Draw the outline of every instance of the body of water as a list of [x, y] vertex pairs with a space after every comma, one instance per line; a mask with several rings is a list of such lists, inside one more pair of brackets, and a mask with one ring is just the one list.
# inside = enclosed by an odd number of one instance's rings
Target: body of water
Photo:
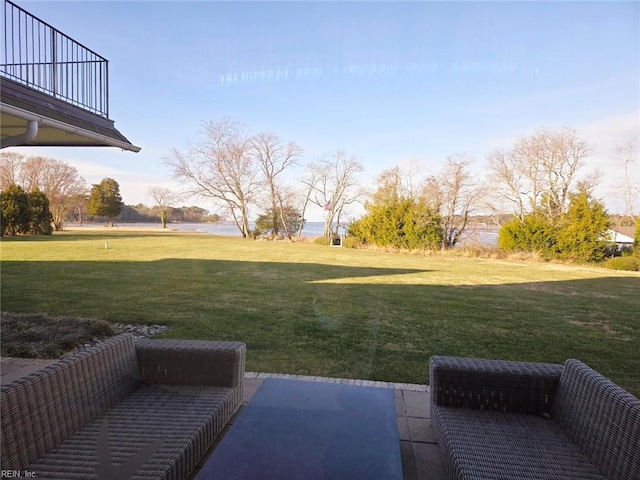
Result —
[[[216, 235], [240, 236], [240, 233], [236, 225], [232, 222], [221, 222], [213, 224], [169, 224], [168, 226], [179, 231], [193, 231]], [[324, 222], [307, 222], [302, 231], [302, 237], [312, 238], [317, 237], [322, 235], [324, 228]], [[255, 222], [249, 222], [249, 229], [255, 229]]]
[[[169, 223], [166, 228], [183, 232], [196, 232], [214, 235], [231, 236], [240, 236], [240, 232], [233, 222], [221, 222], [217, 223]], [[469, 227], [464, 233], [458, 246], [487, 246], [492, 247], [497, 246], [497, 241], [498, 233], [497, 228], [493, 227], [477, 226], [479, 227]], [[302, 232], [302, 236], [308, 238], [314, 238], [322, 235], [324, 228], [324, 222], [307, 222]], [[149, 223], [121, 223], [118, 227], [129, 228], [162, 229], [161, 224]], [[87, 228], [99, 226], [99, 224], [94, 224], [84, 223]], [[250, 222], [250, 229], [255, 228], [255, 224]], [[79, 225], [70, 223], [69, 226], [77, 227]], [[345, 232], [341, 226], [340, 233]]]
[[[226, 236], [240, 236], [240, 232], [234, 222], [219, 222], [217, 223], [167, 223], [167, 229], [183, 232], [194, 232]], [[302, 232], [302, 237], [312, 238], [317, 237], [322, 235], [324, 227], [324, 222], [307, 222]], [[159, 223], [120, 223], [116, 222], [116, 228], [147, 229], [162, 230], [162, 225]], [[82, 227], [91, 228], [103, 227], [103, 224], [97, 223], [85, 222]], [[78, 223], [67, 222], [66, 227], [81, 228]], [[250, 221], [249, 228], [255, 229], [255, 223]]]

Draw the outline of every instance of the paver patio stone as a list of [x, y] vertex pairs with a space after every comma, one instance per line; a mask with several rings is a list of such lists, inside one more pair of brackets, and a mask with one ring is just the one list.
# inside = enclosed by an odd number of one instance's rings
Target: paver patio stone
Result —
[[403, 480], [418, 480], [416, 465], [415, 460], [415, 456], [413, 450], [412, 443], [408, 441], [400, 441], [400, 446], [403, 470]]
[[404, 401], [403, 393], [403, 389], [395, 389], [394, 391], [394, 395], [397, 415], [399, 416], [401, 415], [406, 416], [406, 409]]
[[437, 444], [412, 442], [412, 444], [415, 460], [418, 480], [448, 480]]
[[399, 439], [402, 441], [411, 441], [411, 437], [407, 417], [405, 416], [397, 416], [398, 429]]
[[403, 391], [404, 401], [406, 407], [407, 417], [425, 418], [429, 418], [430, 416], [429, 396], [427, 392], [407, 391]]
[[248, 403], [255, 394], [264, 380], [263, 378], [245, 378], [243, 388], [243, 403]]
[[410, 436], [410, 440], [414, 442], [431, 443], [436, 444], [436, 439], [432, 427], [430, 419], [408, 417], [408, 425]]

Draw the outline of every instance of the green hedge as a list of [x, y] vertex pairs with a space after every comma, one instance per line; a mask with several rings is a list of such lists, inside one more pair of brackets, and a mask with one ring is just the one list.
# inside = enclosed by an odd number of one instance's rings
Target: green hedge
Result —
[[604, 267], [615, 270], [636, 271], [640, 271], [640, 259], [635, 257], [627, 256], [622, 257], [618, 257], [612, 258], [605, 262]]
[[343, 246], [347, 248], [357, 248], [360, 246], [360, 242], [357, 238], [353, 237], [345, 237], [347, 238], [343, 238]]
[[313, 243], [319, 245], [326, 245], [326, 246], [330, 245], [330, 239], [327, 237], [318, 237], [314, 239]]

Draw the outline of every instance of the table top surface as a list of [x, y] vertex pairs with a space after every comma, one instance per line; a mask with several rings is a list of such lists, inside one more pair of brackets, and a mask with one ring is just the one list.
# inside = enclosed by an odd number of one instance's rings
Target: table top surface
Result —
[[211, 479], [266, 480], [309, 479], [355, 480], [362, 479], [402, 480], [402, 468], [393, 389], [279, 379], [266, 379], [197, 476], [198, 480]]

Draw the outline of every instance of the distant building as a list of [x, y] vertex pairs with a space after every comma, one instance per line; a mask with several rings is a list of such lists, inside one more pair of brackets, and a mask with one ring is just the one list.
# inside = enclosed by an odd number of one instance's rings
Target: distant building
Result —
[[633, 236], [635, 231], [635, 227], [615, 227], [608, 230], [609, 240], [615, 244], [616, 250], [620, 251], [627, 248], [632, 248], [634, 244], [634, 240]]

